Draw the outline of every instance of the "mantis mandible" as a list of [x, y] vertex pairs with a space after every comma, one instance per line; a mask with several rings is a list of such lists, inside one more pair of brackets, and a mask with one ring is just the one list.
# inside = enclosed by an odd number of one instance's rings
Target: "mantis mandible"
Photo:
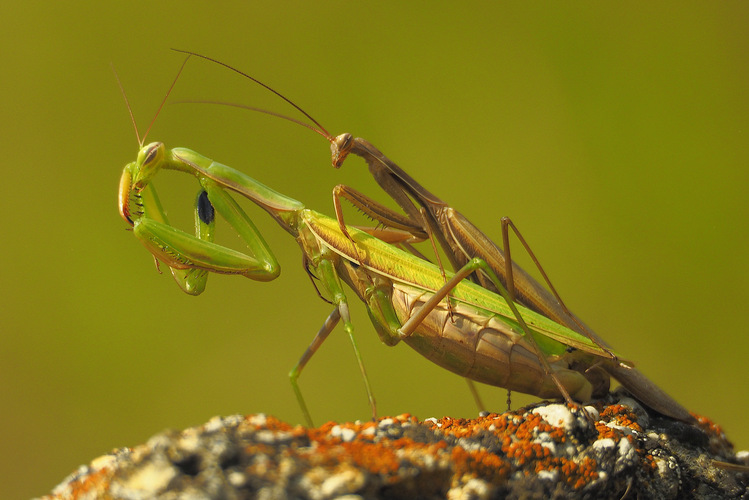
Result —
[[[315, 126], [272, 112], [253, 107], [227, 103], [221, 103], [262, 112], [286, 119], [307, 127], [322, 135], [330, 142], [333, 167], [339, 168], [350, 153], [365, 160], [373, 177], [404, 211], [406, 216], [395, 212], [347, 186], [339, 185], [334, 189], [334, 204], [340, 231], [345, 234], [349, 233], [343, 219], [339, 198], [344, 197], [366, 214], [388, 227], [406, 231], [421, 239], [431, 235], [435, 237], [455, 269], [459, 269], [475, 258], [482, 259], [498, 278], [498, 283], [507, 288], [510, 299], [588, 338], [603, 351], [613, 354], [607, 344], [568, 309], [554, 288], [532, 251], [510, 219], [505, 217], [501, 219], [502, 249], [463, 215], [426, 189], [368, 141], [345, 133], [334, 137], [311, 116], [283, 95], [256, 79], [224, 63], [200, 54], [178, 50], [221, 65], [257, 83], [283, 99], [307, 117]], [[687, 422], [695, 422], [690, 413], [664, 391], [640, 372], [617, 363], [608, 363], [602, 367], [627, 388], [637, 399], [658, 412]], [[551, 291], [548, 290], [511, 260], [508, 234], [511, 227], [535, 263]], [[470, 278], [491, 291], [498, 291], [497, 285], [485, 270], [478, 269]]]

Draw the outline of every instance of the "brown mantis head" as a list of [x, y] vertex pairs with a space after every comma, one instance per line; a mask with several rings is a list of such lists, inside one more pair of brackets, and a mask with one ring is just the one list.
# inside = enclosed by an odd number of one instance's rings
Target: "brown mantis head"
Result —
[[348, 133], [343, 133], [334, 138], [331, 142], [331, 153], [332, 165], [336, 168], [341, 167], [346, 158], [351, 151], [355, 143], [352, 134]]

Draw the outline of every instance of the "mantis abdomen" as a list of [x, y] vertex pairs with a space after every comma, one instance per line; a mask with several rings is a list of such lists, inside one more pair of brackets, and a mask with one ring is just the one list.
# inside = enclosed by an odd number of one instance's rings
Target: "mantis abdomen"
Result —
[[[509, 325], [506, 320], [501, 321], [490, 313], [457, 301], [452, 307], [452, 316], [446, 307], [435, 308], [411, 335], [403, 339], [409, 346], [434, 363], [461, 376], [483, 383], [545, 398], [561, 397], [558, 387], [548, 373], [522, 331]], [[593, 395], [600, 396], [608, 390], [608, 375], [596, 380], [596, 387], [580, 372], [569, 367], [576, 362], [571, 355], [549, 356], [547, 360], [553, 373], [574, 399], [581, 401], [590, 400]], [[393, 285], [392, 304], [400, 320], [405, 323], [415, 310], [423, 306], [430, 294], [415, 288], [397, 283]]]

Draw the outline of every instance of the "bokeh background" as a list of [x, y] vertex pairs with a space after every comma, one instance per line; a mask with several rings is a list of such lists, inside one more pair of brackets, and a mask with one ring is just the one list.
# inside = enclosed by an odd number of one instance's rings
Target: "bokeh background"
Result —
[[[141, 130], [145, 129], [183, 59], [169, 47], [197, 50], [237, 66], [288, 94], [334, 133], [348, 132], [369, 139], [416, 178], [497, 238], [500, 216], [511, 216], [523, 231], [571, 308], [689, 409], [715, 419], [740, 449], [749, 448], [746, 359], [749, 352], [747, 329], [749, 214], [746, 191], [749, 179], [749, 5], [739, 2], [704, 3], [424, 4], [393, 2], [367, 6], [343, 2], [71, 2], [6, 3], [0, 41], [2, 174], [0, 205], [3, 221], [0, 280], [0, 466], [4, 498], [24, 498], [44, 494], [78, 466], [116, 447], [137, 445], [161, 430], [201, 424], [214, 415], [266, 412], [295, 423], [303, 420], [285, 376], [331, 309], [317, 297], [301, 267], [298, 246], [260, 210], [248, 208], [284, 267], [281, 278], [270, 284], [235, 277], [211, 277], [206, 293], [196, 298], [182, 294], [167, 274], [158, 275], [151, 259], [116, 213], [116, 190], [122, 166], [135, 158], [137, 142], [109, 63], [119, 72]], [[330, 191], [336, 183], [346, 183], [385, 200], [361, 161], [352, 157], [340, 172], [330, 168], [326, 141], [302, 128], [267, 116], [214, 106], [175, 104], [164, 107], [148, 138], [193, 149], [239, 169], [321, 211], [332, 213]], [[382, 415], [410, 412], [420, 417], [477, 414], [463, 380], [428, 363], [405, 346], [381, 346], [361, 306], [353, 309], [358, 338]], [[300, 380], [316, 421], [366, 419], [369, 409], [348, 340], [337, 330], [310, 364]], [[172, 99], [220, 99], [295, 113], [276, 97], [214, 65], [192, 59], [175, 89]], [[158, 181], [171, 216], [188, 229], [195, 187], [190, 179], [166, 172]], [[481, 392], [490, 408], [504, 408], [505, 391], [484, 386]], [[517, 395], [514, 405], [534, 401]]]

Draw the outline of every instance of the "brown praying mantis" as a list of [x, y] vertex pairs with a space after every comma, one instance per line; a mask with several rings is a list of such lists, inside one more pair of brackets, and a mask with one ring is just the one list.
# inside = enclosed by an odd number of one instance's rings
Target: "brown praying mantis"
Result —
[[[310, 128], [330, 141], [333, 167], [339, 168], [350, 153], [365, 160], [374, 179], [403, 210], [405, 215], [395, 212], [348, 186], [339, 185], [334, 188], [334, 205], [339, 228], [342, 234], [350, 236], [342, 214], [340, 198], [344, 197], [366, 214], [387, 227], [405, 231], [420, 239], [432, 235], [438, 242], [455, 270], [461, 269], [469, 262], [477, 258], [486, 264], [486, 268], [477, 268], [469, 278], [489, 291], [499, 292], [498, 284], [506, 287], [509, 299], [587, 338], [602, 351], [616, 359], [608, 345], [567, 308], [527, 243], [510, 219], [506, 217], [501, 218], [502, 249], [464, 216], [425, 188], [368, 141], [345, 133], [334, 137], [311, 116], [285, 96], [249, 75], [215, 59], [187, 51], [177, 51], [197, 56], [223, 66], [259, 84], [285, 100], [312, 122], [314, 126], [282, 115], [257, 108], [229, 103], [219, 103], [258, 111], [286, 119]], [[615, 378], [640, 401], [662, 414], [688, 422], [695, 422], [690, 413], [658, 386], [637, 370], [620, 363], [606, 363], [601, 366], [607, 373]], [[509, 238], [510, 228], [514, 231], [537, 267], [548, 286], [548, 290], [511, 260]], [[498, 279], [493, 279], [488, 270]]]

